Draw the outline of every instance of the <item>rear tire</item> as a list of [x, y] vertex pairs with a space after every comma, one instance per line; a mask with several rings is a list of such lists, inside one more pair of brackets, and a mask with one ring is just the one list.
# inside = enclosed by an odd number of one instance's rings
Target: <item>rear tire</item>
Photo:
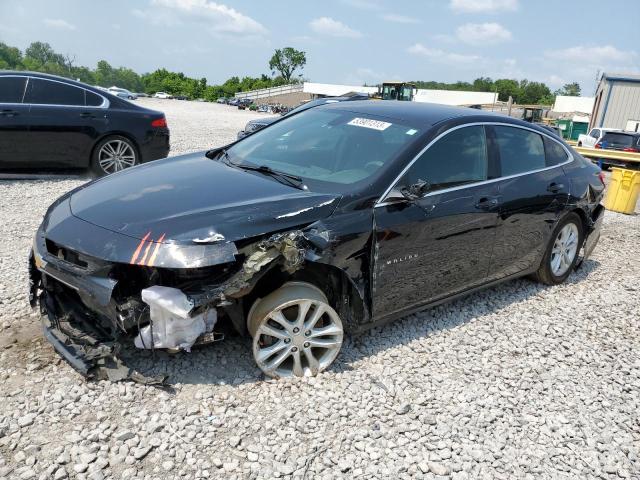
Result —
[[569, 276], [573, 270], [577, 261], [584, 237], [581, 218], [577, 214], [572, 212], [566, 215], [557, 225], [552, 234], [541, 264], [535, 275], [536, 280], [547, 285], [555, 285], [563, 283]]
[[96, 146], [93, 151], [91, 161], [91, 169], [96, 176], [103, 176], [132, 167], [140, 163], [140, 156], [136, 147], [130, 139], [119, 135], [111, 135], [101, 140]]

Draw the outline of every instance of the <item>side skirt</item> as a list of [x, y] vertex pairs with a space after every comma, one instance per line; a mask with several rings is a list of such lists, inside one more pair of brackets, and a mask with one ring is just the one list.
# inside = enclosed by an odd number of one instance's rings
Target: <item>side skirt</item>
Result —
[[519, 272], [510, 276], [480, 285], [453, 295], [449, 296], [418, 306], [399, 311], [375, 320], [373, 322], [359, 325], [357, 329], [354, 330], [350, 333], [357, 335], [361, 334], [374, 327], [385, 325], [405, 316], [437, 306], [446, 303], [454, 301], [480, 291], [500, 284], [506, 282], [532, 274], [537, 270], [538, 267]]

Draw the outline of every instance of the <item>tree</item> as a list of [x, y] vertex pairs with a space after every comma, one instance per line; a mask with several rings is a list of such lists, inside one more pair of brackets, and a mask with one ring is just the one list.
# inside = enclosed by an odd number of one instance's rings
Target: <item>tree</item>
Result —
[[34, 42], [29, 45], [25, 51], [25, 57], [30, 58], [42, 66], [49, 64], [53, 64], [64, 67], [65, 65], [65, 60], [63, 55], [56, 53], [48, 43], [42, 42]]
[[577, 96], [581, 96], [581, 88], [578, 82], [573, 82], [571, 83], [565, 84], [562, 88], [555, 91], [554, 95]]
[[491, 92], [495, 91], [495, 87], [494, 83], [492, 79], [488, 77], [481, 77], [474, 80], [472, 88], [474, 91], [483, 92]]
[[64, 55], [63, 58], [65, 66], [66, 66], [70, 73], [71, 73], [74, 67], [76, 56], [68, 53], [68, 54]]
[[548, 105], [553, 103], [553, 97], [548, 86], [540, 82], [531, 82], [525, 79], [520, 82], [521, 96], [518, 100], [518, 103], [523, 104], [546, 104]]
[[113, 86], [113, 69], [109, 63], [105, 60], [101, 60], [97, 63], [97, 67], [95, 71], [95, 78], [98, 85], [105, 87], [109, 87]]
[[520, 90], [518, 81], [513, 79], [497, 79], [494, 84], [499, 96], [497, 97], [501, 101], [508, 101], [510, 96], [514, 101], [518, 101]]
[[269, 61], [269, 66], [273, 75], [277, 71], [283, 79], [289, 84], [296, 69], [302, 69], [306, 63], [306, 56], [305, 52], [297, 50], [291, 47], [286, 47], [282, 49], [276, 49], [274, 54]]
[[22, 61], [22, 54], [18, 48], [12, 47], [0, 42], [0, 68], [7, 69], [18, 69], [23, 68]]

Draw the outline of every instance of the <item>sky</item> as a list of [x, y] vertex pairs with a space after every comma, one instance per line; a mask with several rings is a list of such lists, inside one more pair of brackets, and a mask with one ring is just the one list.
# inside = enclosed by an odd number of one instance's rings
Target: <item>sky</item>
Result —
[[142, 73], [164, 67], [197, 78], [206, 77], [210, 84], [220, 83], [232, 76], [270, 74], [268, 62], [275, 49], [290, 46], [307, 52], [307, 63], [302, 73], [308, 81], [356, 85], [380, 83], [385, 80], [471, 81], [478, 77], [529, 79], [547, 83], [553, 90], [568, 82], [579, 81], [585, 95], [593, 95], [598, 71], [640, 73], [640, 0], [295, 0], [0, 0], [0, 41], [24, 49], [33, 41], [46, 41], [59, 53], [75, 55], [76, 64], [93, 67], [102, 58], [114, 66], [125, 66]]

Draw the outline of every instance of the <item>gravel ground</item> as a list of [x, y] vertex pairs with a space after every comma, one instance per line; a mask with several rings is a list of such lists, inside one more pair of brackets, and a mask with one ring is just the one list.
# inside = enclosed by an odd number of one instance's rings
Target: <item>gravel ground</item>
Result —
[[[252, 361], [249, 342], [237, 338], [173, 357], [160, 352], [154, 366], [148, 352], [139, 353], [139, 368], [169, 372], [173, 388], [167, 391], [128, 383], [84, 382], [41, 338], [37, 320], [26, 304], [26, 258], [33, 234], [49, 202], [85, 179], [58, 180], [1, 182], [0, 284], [0, 478], [34, 479], [171, 478], [450, 478], [455, 479], [640, 478], [640, 299], [638, 246], [640, 231], [639, 218], [607, 212], [600, 243], [592, 258], [562, 286], [545, 287], [526, 280], [515, 281], [406, 318], [346, 342], [334, 367], [315, 379], [262, 380]], [[166, 111], [171, 130], [173, 155], [230, 141], [247, 120], [259, 115], [223, 106], [172, 101], [142, 100]]]

